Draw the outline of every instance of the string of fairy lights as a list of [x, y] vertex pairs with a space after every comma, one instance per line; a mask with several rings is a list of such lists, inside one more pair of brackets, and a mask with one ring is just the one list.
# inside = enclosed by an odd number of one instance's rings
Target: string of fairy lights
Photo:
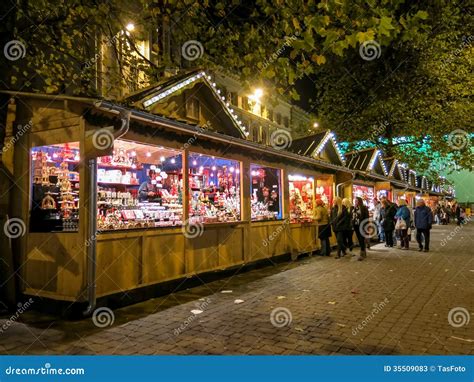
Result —
[[[174, 85], [164, 89], [150, 98], [143, 102], [143, 106], [147, 108], [176, 92], [199, 80], [204, 81], [212, 90], [221, 104], [233, 120], [245, 137], [249, 136], [249, 132], [232, 107], [230, 103], [217, 87], [216, 83], [212, 81], [212, 77], [203, 70], [193, 75]], [[396, 166], [403, 181], [413, 186], [417, 186], [416, 177], [416, 171], [409, 169], [406, 164], [401, 163], [397, 160], [394, 161], [390, 170], [388, 170], [380, 150], [375, 150], [369, 163], [368, 170], [372, 171], [378, 159], [385, 176], [392, 177]], [[328, 130], [324, 137], [320, 142], [313, 153], [313, 157], [318, 157], [330, 140], [343, 166], [347, 165], [344, 154], [341, 150], [334, 133]], [[421, 180], [420, 188], [429, 189], [428, 181], [424, 175]], [[434, 183], [431, 188], [434, 192], [436, 187]]]

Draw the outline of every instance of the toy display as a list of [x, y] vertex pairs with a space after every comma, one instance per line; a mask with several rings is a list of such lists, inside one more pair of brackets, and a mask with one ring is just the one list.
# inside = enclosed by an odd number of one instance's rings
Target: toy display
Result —
[[79, 156], [78, 143], [71, 143], [37, 147], [32, 149], [32, 203], [30, 231], [35, 232], [78, 231], [79, 207], [79, 173], [77, 167]]
[[240, 220], [240, 162], [201, 155], [195, 157], [190, 153], [190, 173], [189, 177], [190, 197], [189, 210], [190, 222], [194, 223], [198, 222], [203, 223], [230, 222]]
[[280, 184], [281, 170], [273, 168], [260, 166], [251, 164], [250, 168], [251, 176], [251, 218], [255, 221], [259, 221], [281, 219], [281, 210], [280, 199], [281, 201]]
[[295, 176], [289, 175], [289, 182], [290, 206], [290, 222], [294, 223], [301, 222], [310, 222], [313, 220], [314, 202], [314, 181], [312, 178], [308, 178], [301, 176]]

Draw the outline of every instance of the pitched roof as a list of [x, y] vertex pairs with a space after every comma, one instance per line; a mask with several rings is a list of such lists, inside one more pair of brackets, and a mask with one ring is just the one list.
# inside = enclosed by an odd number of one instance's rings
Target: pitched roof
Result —
[[398, 160], [394, 157], [388, 157], [383, 159], [386, 165], [388, 172], [388, 176], [401, 181], [405, 181], [405, 176], [403, 167], [401, 165]]
[[380, 150], [376, 148], [369, 148], [364, 150], [354, 151], [346, 154], [346, 159], [347, 165], [350, 169], [362, 171], [367, 172], [374, 172], [380, 175], [387, 176], [388, 172], [385, 164], [382, 158]]
[[176, 106], [169, 111], [166, 107], [168, 103], [171, 103], [173, 97], [177, 96], [187, 90], [192, 90], [192, 97], [199, 99], [200, 103], [205, 109], [208, 115], [206, 119], [206, 123], [203, 127], [211, 127], [216, 131], [234, 137], [245, 138], [248, 134], [245, 128], [234, 113], [230, 105], [220, 93], [215, 84], [210, 82], [210, 78], [203, 70], [193, 70], [193, 71], [176, 75], [170, 78], [165, 79], [126, 97], [124, 101], [132, 105], [137, 108], [156, 114], [172, 118], [174, 115], [168, 115], [176, 111]]
[[293, 140], [287, 150], [298, 154], [328, 161], [334, 164], [343, 165], [345, 164], [345, 160], [344, 156], [340, 151], [334, 135], [330, 130], [325, 130], [306, 137]]

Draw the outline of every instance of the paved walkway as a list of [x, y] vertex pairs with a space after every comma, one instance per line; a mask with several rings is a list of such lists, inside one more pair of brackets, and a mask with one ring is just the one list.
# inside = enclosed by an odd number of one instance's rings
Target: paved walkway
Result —
[[[114, 324], [100, 329], [89, 319], [78, 321], [57, 321], [29, 312], [22, 314], [17, 322], [0, 334], [0, 353], [9, 354], [473, 354], [474, 326], [474, 223], [457, 230], [455, 225], [434, 227], [432, 237], [432, 252], [418, 252], [414, 240], [410, 251], [389, 249], [380, 244], [370, 250], [366, 261], [358, 262], [348, 257], [341, 259], [314, 257], [253, 271], [114, 311]], [[98, 317], [97, 325], [107, 325], [110, 321], [106, 311]]]

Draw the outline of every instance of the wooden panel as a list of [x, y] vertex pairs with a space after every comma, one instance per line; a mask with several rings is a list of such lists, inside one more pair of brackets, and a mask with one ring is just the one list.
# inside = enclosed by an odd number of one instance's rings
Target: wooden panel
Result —
[[202, 235], [195, 238], [186, 239], [186, 249], [185, 253], [186, 261], [186, 273], [194, 274], [218, 268], [218, 230], [215, 228], [210, 228], [206, 227]]
[[85, 245], [80, 239], [79, 233], [29, 233], [28, 236], [25, 272], [26, 281], [25, 286], [31, 288], [37, 289], [40, 296], [42, 290], [52, 292], [62, 296], [76, 297], [80, 294], [83, 282], [83, 276]]
[[316, 238], [315, 229], [314, 225], [298, 225], [296, 226], [291, 226], [292, 241], [294, 252], [299, 253], [305, 253], [310, 252], [316, 249]]
[[148, 284], [181, 277], [185, 274], [185, 268], [184, 245], [185, 239], [181, 232], [178, 233], [143, 237], [143, 283]]
[[269, 244], [268, 227], [265, 225], [251, 226], [250, 231], [250, 257], [246, 260], [250, 262], [269, 257]]
[[268, 226], [268, 246], [269, 256], [272, 257], [291, 253], [291, 246], [289, 238], [289, 234], [290, 230], [287, 221], [282, 221], [277, 224]]
[[218, 229], [218, 244], [219, 248], [218, 253], [218, 264], [220, 269], [225, 269], [225, 268], [233, 265], [240, 264], [244, 261], [244, 231], [242, 227], [227, 227]]
[[137, 287], [141, 278], [141, 263], [142, 239], [139, 237], [135, 238], [97, 241], [97, 295], [99, 296], [115, 292], [120, 292], [132, 289]]

